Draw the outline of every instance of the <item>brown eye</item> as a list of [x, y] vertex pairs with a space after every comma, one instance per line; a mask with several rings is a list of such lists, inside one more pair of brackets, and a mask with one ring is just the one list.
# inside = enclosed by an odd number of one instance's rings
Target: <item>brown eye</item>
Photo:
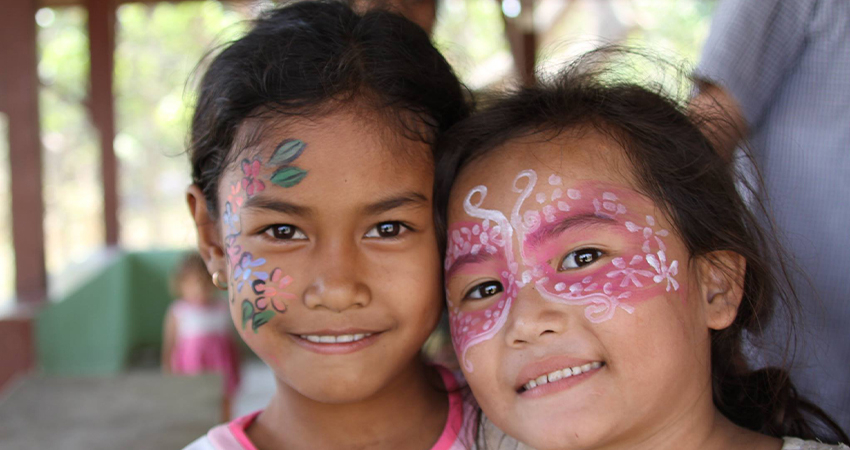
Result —
[[370, 238], [395, 238], [404, 233], [408, 227], [397, 221], [392, 221], [388, 222], [383, 222], [378, 224], [366, 233], [365, 237]]
[[276, 224], [266, 229], [265, 233], [271, 237], [278, 240], [298, 240], [307, 239], [303, 232], [301, 230], [294, 226], [286, 224]]
[[574, 251], [567, 255], [562, 261], [558, 270], [569, 270], [578, 269], [593, 263], [599, 259], [603, 254], [603, 252], [594, 248], [587, 248]]
[[476, 300], [491, 297], [503, 291], [503, 287], [500, 282], [492, 281], [482, 283], [476, 286], [468, 292], [464, 297], [465, 300]]

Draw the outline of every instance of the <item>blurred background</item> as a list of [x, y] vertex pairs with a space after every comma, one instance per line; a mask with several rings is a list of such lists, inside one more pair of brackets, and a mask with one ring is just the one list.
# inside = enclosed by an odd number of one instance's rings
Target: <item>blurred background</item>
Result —
[[[18, 0], [5, 4], [0, 19], [0, 361], [0, 398], [25, 372], [37, 376], [117, 376], [158, 368], [163, 318], [171, 298], [167, 278], [184, 251], [194, 246], [195, 236], [184, 198], [190, 170], [184, 150], [193, 103], [197, 64], [206, 53], [241, 34], [255, 14], [276, 4], [269, 1], [218, 1]], [[556, 69], [563, 61], [601, 43], [627, 43], [649, 48], [695, 64], [708, 31], [715, 1], [703, 0], [442, 0], [401, 0], [393, 2], [431, 31], [435, 43], [471, 90], [481, 91], [530, 82], [536, 74]], [[435, 18], [420, 14], [422, 6], [436, 12]], [[366, 8], [377, 2], [362, 0], [353, 2]]]

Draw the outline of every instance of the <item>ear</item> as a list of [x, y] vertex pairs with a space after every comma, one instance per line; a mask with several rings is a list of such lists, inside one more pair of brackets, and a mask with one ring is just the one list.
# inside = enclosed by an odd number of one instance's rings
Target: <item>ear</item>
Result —
[[212, 217], [208, 209], [206, 200], [200, 187], [193, 183], [187, 190], [187, 202], [196, 226], [199, 252], [205, 262], [210, 275], [220, 271], [226, 273], [226, 255], [216, 221]]
[[709, 329], [718, 330], [724, 329], [732, 324], [737, 315], [738, 309], [742, 300], [746, 261], [744, 257], [737, 253], [730, 251], [715, 251], [698, 259], [698, 272], [700, 280], [700, 297], [704, 307], [706, 323]]

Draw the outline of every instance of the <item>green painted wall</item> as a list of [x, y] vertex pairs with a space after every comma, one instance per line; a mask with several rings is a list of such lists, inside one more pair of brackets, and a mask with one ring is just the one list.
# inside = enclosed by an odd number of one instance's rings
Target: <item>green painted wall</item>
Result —
[[114, 373], [126, 368], [132, 353], [139, 349], [157, 350], [161, 344], [163, 317], [172, 298], [169, 287], [170, 272], [185, 254], [181, 251], [151, 251], [147, 252], [118, 254], [102, 268], [76, 288], [59, 298], [52, 300], [36, 319], [36, 338], [40, 368], [46, 373], [72, 375]]
[[131, 254], [130, 263], [132, 273], [130, 279], [131, 344], [135, 347], [146, 346], [160, 347], [162, 339], [162, 327], [165, 314], [170, 303], [174, 298], [170, 288], [171, 274], [182, 259], [186, 252], [176, 251], [154, 251], [135, 253]]
[[129, 296], [126, 287], [129, 281], [129, 261], [126, 255], [117, 255], [112, 262], [62, 299], [56, 299], [43, 309], [36, 320], [36, 336], [39, 365], [44, 372], [52, 374], [86, 374], [116, 372], [123, 367], [129, 347], [128, 317], [129, 313]]

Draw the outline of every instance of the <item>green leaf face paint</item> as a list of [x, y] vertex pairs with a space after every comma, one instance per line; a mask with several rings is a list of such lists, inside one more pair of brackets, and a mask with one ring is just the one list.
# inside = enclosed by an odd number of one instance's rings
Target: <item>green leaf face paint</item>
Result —
[[285, 166], [274, 173], [270, 179], [274, 184], [285, 188], [289, 188], [294, 186], [301, 182], [307, 176], [307, 171], [294, 166]]
[[[248, 322], [251, 321], [254, 314], [254, 305], [247, 299], [242, 302], [242, 327], [245, 328]], [[254, 330], [256, 331], [256, 326], [254, 326]]]
[[300, 156], [307, 145], [303, 141], [296, 139], [288, 139], [290, 140], [283, 141], [275, 151], [268, 162], [269, 165], [279, 166], [288, 165]]
[[262, 312], [261, 312], [254, 315], [252, 321], [252, 330], [256, 333], [258, 328], [266, 323], [275, 315], [275, 311], [271, 310], [267, 310]]
[[280, 144], [269, 159], [267, 166], [277, 167], [277, 169], [270, 178], [271, 182], [283, 188], [290, 188], [300, 183], [307, 176], [307, 171], [295, 166], [289, 165], [301, 155], [306, 147], [305, 143], [298, 139], [287, 139]]

